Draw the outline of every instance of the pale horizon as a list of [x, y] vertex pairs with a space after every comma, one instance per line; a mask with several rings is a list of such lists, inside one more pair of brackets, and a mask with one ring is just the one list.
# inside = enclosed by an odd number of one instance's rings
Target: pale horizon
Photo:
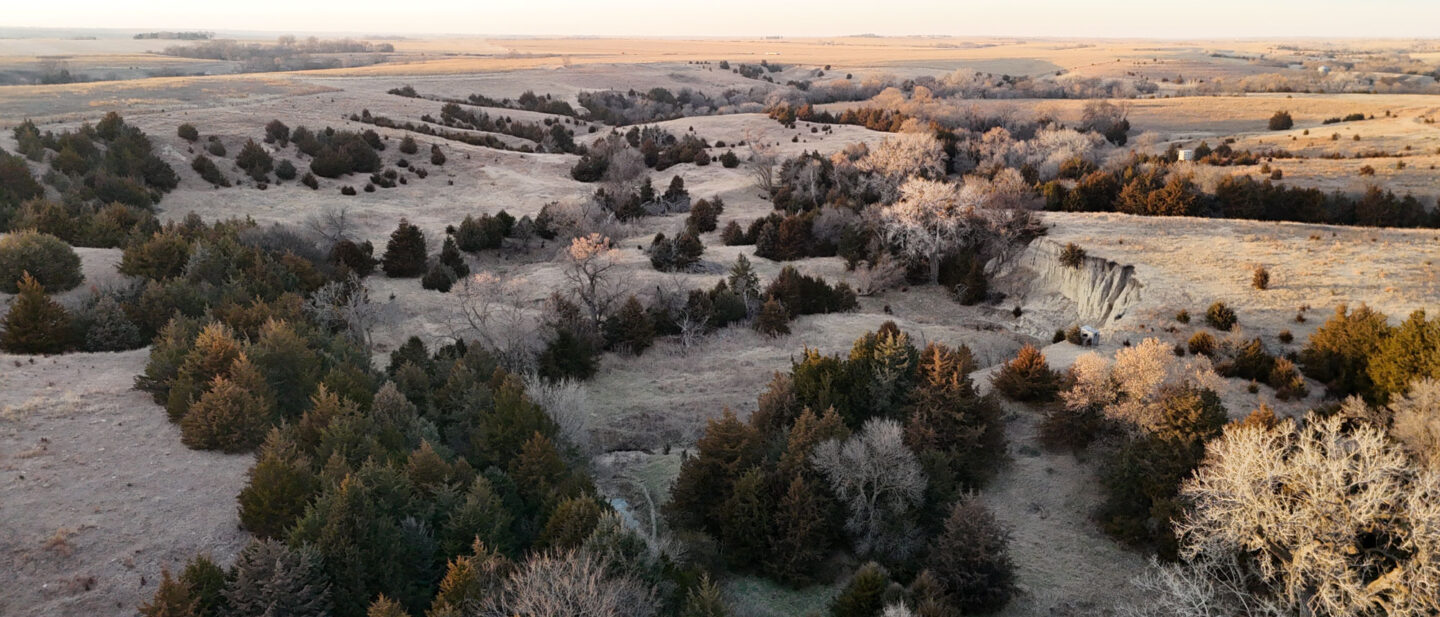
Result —
[[398, 8], [394, 3], [321, 1], [302, 4], [265, 0], [238, 6], [159, 0], [122, 5], [94, 0], [64, 0], [12, 9], [6, 28], [137, 30], [194, 30], [267, 33], [352, 33], [369, 35], [675, 37], [750, 37], [754, 36], [837, 37], [850, 35], [1130, 39], [1379, 38], [1394, 39], [1435, 38], [1433, 24], [1440, 19], [1440, 3], [1417, 0], [1384, 0], [1357, 5], [1353, 2], [1281, 0], [1260, 4], [1231, 0], [1194, 4], [1170, 4], [1124, 0], [1083, 3], [1048, 0], [1010, 3], [903, 0], [886, 3], [883, 14], [869, 4], [794, 2], [782, 4], [749, 0], [707, 6], [651, 0], [621, 0], [611, 3], [499, 0], [484, 6], [447, 0], [425, 3], [421, 9]]

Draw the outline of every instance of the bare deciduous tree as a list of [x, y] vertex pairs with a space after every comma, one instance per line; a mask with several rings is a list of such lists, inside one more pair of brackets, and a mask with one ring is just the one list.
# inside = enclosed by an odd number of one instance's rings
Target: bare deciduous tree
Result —
[[977, 236], [979, 221], [975, 215], [973, 204], [962, 203], [959, 192], [953, 184], [911, 177], [900, 189], [901, 199], [881, 211], [884, 237], [911, 257], [928, 260], [930, 268], [930, 279], [932, 283], [938, 282], [941, 256], [968, 244]]
[[933, 133], [927, 131], [922, 133], [902, 133], [886, 138], [857, 163], [857, 169], [871, 173], [884, 200], [893, 201], [900, 193], [902, 185], [911, 178], [938, 179], [944, 176], [945, 168], [945, 153], [943, 147]]
[[831, 440], [817, 446], [812, 455], [812, 464], [825, 475], [836, 496], [847, 505], [846, 528], [855, 538], [857, 553], [904, 560], [914, 551], [917, 528], [913, 518], [915, 511], [922, 503], [927, 482], [917, 456], [903, 443], [903, 430], [900, 424], [889, 418], [873, 418], [867, 421], [859, 433], [844, 441]]
[[307, 218], [305, 224], [306, 229], [324, 241], [323, 246], [328, 248], [344, 240], [350, 239], [355, 223], [348, 214], [348, 207], [327, 207]]
[[657, 605], [654, 589], [631, 575], [618, 574], [606, 558], [596, 556], [586, 551], [568, 551], [536, 554], [507, 578], [502, 593], [491, 601], [486, 614], [492, 617], [508, 617], [514, 615], [529, 617], [648, 617], [656, 615]]
[[525, 393], [534, 402], [541, 407], [556, 424], [563, 439], [584, 451], [588, 451], [589, 441], [588, 427], [591, 410], [587, 387], [581, 382], [570, 379], [552, 380], [543, 379], [537, 373], [528, 373], [525, 378]]
[[449, 318], [449, 327], [452, 337], [458, 340], [476, 340], [496, 354], [502, 364], [514, 371], [524, 372], [533, 368], [533, 361], [539, 348], [538, 320], [531, 310], [527, 310], [524, 294], [528, 284], [524, 278], [503, 279], [488, 271], [459, 279], [450, 292], [455, 307]]
[[1417, 380], [1410, 385], [1409, 392], [1393, 401], [1389, 406], [1394, 420], [1389, 434], [1403, 445], [1415, 460], [1432, 468], [1440, 469], [1440, 380], [1428, 379]]
[[1177, 526], [1184, 558], [1192, 560], [1242, 552], [1267, 595], [1290, 613], [1331, 616], [1380, 614], [1402, 617], [1440, 614], [1440, 472], [1419, 469], [1378, 429], [1363, 422], [1350, 426], [1343, 417], [1321, 418], [1311, 414], [1302, 429], [1289, 419], [1274, 427], [1236, 424], [1209, 445], [1206, 462], [1182, 488], [1182, 494], [1194, 507]]
[[379, 307], [371, 302], [368, 287], [363, 281], [352, 273], [347, 281], [331, 281], [311, 295], [306, 305], [307, 311], [320, 323], [343, 326], [350, 337], [368, 351], [373, 351], [373, 341], [372, 332], [379, 319]]
[[759, 135], [747, 130], [743, 136], [750, 152], [748, 164], [750, 172], [762, 194], [762, 198], [769, 200], [775, 185], [776, 166], [780, 157], [773, 147], [763, 141]]
[[1232, 554], [1213, 557], [1204, 557], [1189, 563], [1162, 563], [1152, 558], [1151, 566], [1131, 583], [1139, 590], [1137, 602], [1121, 607], [1121, 614], [1127, 617], [1285, 617], [1290, 614], [1272, 600], [1254, 595], [1249, 587], [1250, 576]]
[[618, 264], [619, 252], [613, 248], [610, 238], [593, 233], [587, 236], [574, 238], [566, 253], [565, 277], [570, 284], [572, 293], [585, 310], [594, 328], [599, 331], [615, 303], [624, 296], [623, 286], [611, 277], [611, 272]]

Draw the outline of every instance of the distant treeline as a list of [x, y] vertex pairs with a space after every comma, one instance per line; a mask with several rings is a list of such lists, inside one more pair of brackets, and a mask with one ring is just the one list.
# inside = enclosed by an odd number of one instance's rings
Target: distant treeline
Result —
[[172, 40], [211, 40], [214, 36], [214, 32], [192, 31], [175, 32], [171, 31], [156, 31], [158, 32], [137, 33], [133, 38], [139, 40], [157, 39]]
[[[291, 36], [279, 37], [275, 44], [243, 43], [232, 40], [212, 40], [199, 44], [167, 47], [162, 53], [171, 56], [200, 59], [240, 62], [244, 72], [256, 72], [334, 68], [342, 67], [342, 60], [335, 58], [312, 59], [309, 54], [339, 54], [392, 53], [395, 47], [389, 43], [377, 44], [349, 39], [323, 40], [313, 37], [301, 41]], [[380, 61], [380, 58], [350, 60], [349, 65], [370, 64]]]

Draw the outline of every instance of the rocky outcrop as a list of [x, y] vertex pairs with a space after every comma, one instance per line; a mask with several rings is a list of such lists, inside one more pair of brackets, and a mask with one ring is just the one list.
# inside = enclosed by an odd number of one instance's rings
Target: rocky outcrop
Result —
[[1036, 309], [1056, 314], [1060, 325], [1078, 323], [1102, 327], [1122, 319], [1130, 308], [1140, 301], [1143, 286], [1134, 278], [1134, 267], [1087, 255], [1078, 267], [1064, 266], [1060, 260], [1061, 244], [1049, 239], [1041, 238], [1031, 243], [997, 278], [998, 287], [1011, 298], [1022, 300], [1028, 310]]

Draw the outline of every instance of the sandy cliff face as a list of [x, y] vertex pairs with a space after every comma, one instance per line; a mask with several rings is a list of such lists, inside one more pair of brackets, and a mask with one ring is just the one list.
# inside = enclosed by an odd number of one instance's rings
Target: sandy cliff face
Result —
[[1028, 318], [1023, 320], [1026, 326], [1040, 334], [1070, 325], [1089, 325], [1102, 328], [1122, 322], [1130, 309], [1141, 301], [1143, 286], [1134, 276], [1134, 267], [1087, 255], [1078, 267], [1068, 267], [1060, 263], [1061, 244], [1046, 238], [1040, 238], [1033, 242], [997, 273], [996, 288], [1007, 295], [1007, 303], [1013, 302], [1023, 308]]

